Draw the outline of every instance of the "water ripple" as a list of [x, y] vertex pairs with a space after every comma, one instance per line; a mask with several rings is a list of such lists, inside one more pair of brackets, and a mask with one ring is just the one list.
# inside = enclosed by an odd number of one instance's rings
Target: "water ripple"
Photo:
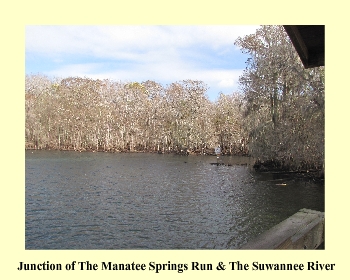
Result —
[[234, 164], [235, 158], [227, 158], [232, 166], [217, 166], [209, 164], [216, 158], [206, 157], [184, 157], [171, 155], [88, 153], [34, 151], [26, 154], [26, 249], [217, 249], [238, 248], [250, 239], [302, 208], [324, 211], [324, 188], [311, 182], [301, 182], [294, 178], [289, 179], [288, 184], [282, 188], [275, 185], [280, 179], [265, 175], [257, 174], [248, 167]]

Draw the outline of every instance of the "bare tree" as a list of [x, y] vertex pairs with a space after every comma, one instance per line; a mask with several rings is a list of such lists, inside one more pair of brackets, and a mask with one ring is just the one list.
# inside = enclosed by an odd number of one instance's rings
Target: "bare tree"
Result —
[[245, 119], [244, 123], [247, 132], [250, 136], [249, 153], [263, 161], [272, 161], [280, 167], [297, 169], [302, 168], [323, 168], [324, 148], [324, 68], [312, 69], [304, 69], [291, 43], [282, 26], [262, 26], [256, 33], [242, 38], [238, 38], [236, 43], [243, 51], [250, 55], [245, 73], [240, 77], [240, 83], [244, 97], [245, 110], [244, 115]]

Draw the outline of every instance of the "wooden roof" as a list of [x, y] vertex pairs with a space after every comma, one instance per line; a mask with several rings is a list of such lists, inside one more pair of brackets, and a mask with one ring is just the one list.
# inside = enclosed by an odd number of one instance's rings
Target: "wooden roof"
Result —
[[321, 66], [325, 66], [325, 25], [284, 25], [284, 29], [285, 29], [293, 44], [305, 68], [309, 68]]

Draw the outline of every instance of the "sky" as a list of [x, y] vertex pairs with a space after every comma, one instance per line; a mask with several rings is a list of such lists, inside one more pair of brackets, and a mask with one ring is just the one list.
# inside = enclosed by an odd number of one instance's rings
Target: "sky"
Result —
[[210, 100], [216, 101], [220, 93], [229, 94], [238, 90], [238, 79], [246, 66], [247, 57], [234, 43], [237, 38], [254, 33], [259, 26], [228, 25], [198, 26], [169, 25], [163, 26], [140, 25], [126, 26], [70, 26], [66, 25], [54, 26], [44, 26], [26, 26], [25, 43], [25, 68], [26, 74], [40, 74], [60, 78], [81, 76], [96, 79], [107, 79], [124, 82], [140, 82], [151, 80], [159, 83], [165, 86], [174, 82], [190, 79], [203, 81], [209, 88], [207, 94]]

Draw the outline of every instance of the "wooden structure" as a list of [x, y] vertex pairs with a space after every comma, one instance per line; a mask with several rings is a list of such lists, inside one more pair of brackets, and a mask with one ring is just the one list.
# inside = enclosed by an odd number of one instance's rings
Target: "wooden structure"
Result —
[[240, 248], [243, 249], [317, 249], [320, 245], [324, 243], [324, 212], [306, 209], [302, 209], [295, 214], [257, 237]]
[[309, 68], [323, 66], [325, 65], [325, 25], [284, 25], [284, 28], [291, 40], [305, 68]]

